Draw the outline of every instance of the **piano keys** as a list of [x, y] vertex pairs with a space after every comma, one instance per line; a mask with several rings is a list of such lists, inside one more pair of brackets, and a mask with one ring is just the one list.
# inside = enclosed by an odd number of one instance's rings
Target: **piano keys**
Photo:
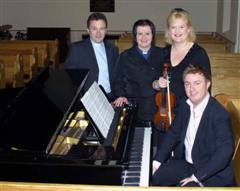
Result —
[[135, 131], [134, 133], [133, 140], [130, 151], [130, 157], [129, 164], [127, 169], [123, 171], [122, 177], [123, 179], [123, 185], [126, 186], [149, 186], [150, 171], [150, 167], [151, 145], [151, 140], [152, 128], [150, 127], [135, 127]]
[[[37, 77], [31, 81], [17, 94], [15, 98], [8, 102], [1, 113], [0, 120], [0, 181], [32, 182], [80, 184], [115, 185], [131, 185], [147, 186], [149, 178], [149, 171], [151, 128], [145, 128], [135, 127], [136, 106], [129, 106], [115, 111], [114, 119], [109, 132], [112, 135], [100, 141], [94, 130], [94, 125], [91, 121], [89, 114], [85, 111], [80, 99], [84, 93], [83, 86], [88, 74], [87, 70], [69, 70], [44, 68]], [[143, 151], [144, 157], [140, 156], [139, 162], [142, 166], [137, 170], [140, 175], [139, 182], [129, 183], [130, 178], [125, 179], [124, 174], [134, 174], [128, 170], [132, 170], [132, 159], [135, 159], [134, 153], [139, 151]], [[140, 146], [136, 140], [143, 143]], [[133, 148], [135, 144], [139, 147]]]

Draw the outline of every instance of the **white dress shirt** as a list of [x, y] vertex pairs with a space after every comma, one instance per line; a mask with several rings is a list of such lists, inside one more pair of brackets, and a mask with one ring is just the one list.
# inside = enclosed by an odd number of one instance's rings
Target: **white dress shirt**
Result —
[[195, 107], [193, 107], [193, 105], [189, 99], [187, 101], [188, 105], [189, 103], [191, 113], [189, 122], [184, 142], [185, 146], [185, 155], [186, 161], [192, 164], [193, 163], [192, 156], [192, 150], [196, 135], [199, 125], [202, 115], [205, 109], [208, 102], [210, 96], [209, 93], [208, 93], [201, 103], [200, 103]]

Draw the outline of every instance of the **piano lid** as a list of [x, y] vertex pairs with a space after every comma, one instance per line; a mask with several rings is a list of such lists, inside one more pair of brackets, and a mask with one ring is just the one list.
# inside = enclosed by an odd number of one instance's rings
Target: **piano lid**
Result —
[[0, 117], [0, 149], [18, 149], [40, 151], [45, 151], [51, 138], [62, 120], [67, 114], [79, 95], [87, 77], [89, 71], [80, 69], [58, 69], [52, 70], [48, 68], [44, 68], [38, 75], [29, 82], [5, 108]]

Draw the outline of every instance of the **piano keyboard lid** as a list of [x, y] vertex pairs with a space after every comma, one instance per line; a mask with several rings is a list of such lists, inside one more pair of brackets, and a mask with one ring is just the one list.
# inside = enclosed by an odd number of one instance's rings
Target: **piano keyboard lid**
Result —
[[50, 69], [47, 67], [40, 71], [40, 73], [29, 82], [6, 107], [3, 111], [0, 117], [0, 149], [3, 150], [13, 149], [29, 151], [35, 151], [46, 152], [46, 149], [52, 137], [60, 127], [76, 101], [82, 89], [88, 74], [88, 70], [78, 69]]

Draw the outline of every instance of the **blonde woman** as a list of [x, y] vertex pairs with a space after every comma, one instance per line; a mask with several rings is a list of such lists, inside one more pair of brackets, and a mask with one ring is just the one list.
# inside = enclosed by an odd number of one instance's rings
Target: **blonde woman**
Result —
[[[167, 28], [165, 32], [165, 37], [167, 45], [164, 49], [164, 58], [165, 62], [169, 63], [170, 69], [169, 73], [170, 75], [169, 84], [170, 82], [170, 89], [175, 95], [177, 104], [175, 108], [176, 108], [179, 102], [182, 98], [186, 98], [183, 81], [182, 80], [182, 74], [185, 68], [189, 66], [189, 64], [196, 64], [206, 69], [211, 76], [210, 62], [206, 51], [195, 42], [196, 38], [190, 15], [186, 10], [180, 8], [176, 8], [171, 11], [167, 18]], [[161, 88], [165, 88], [168, 82], [161, 75], [158, 79], [153, 82], [153, 88], [157, 90]]]

